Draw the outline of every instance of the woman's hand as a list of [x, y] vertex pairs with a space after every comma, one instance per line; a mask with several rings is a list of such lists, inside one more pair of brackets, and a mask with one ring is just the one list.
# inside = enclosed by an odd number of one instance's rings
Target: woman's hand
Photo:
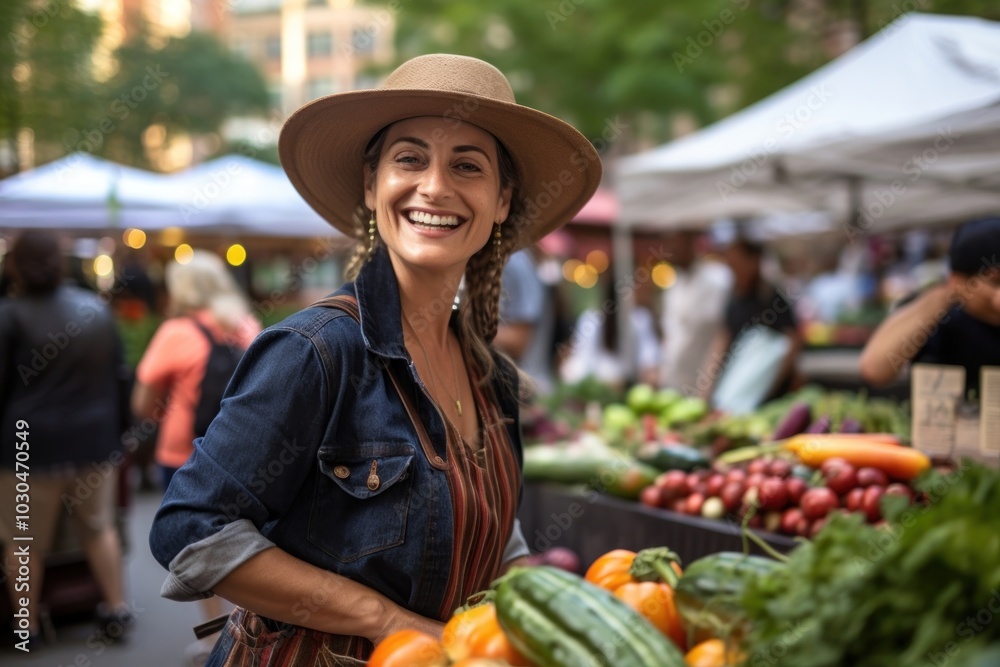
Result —
[[213, 589], [214, 593], [240, 606], [272, 619], [333, 634], [362, 636], [376, 643], [397, 630], [413, 628], [440, 638], [444, 624], [418, 615], [403, 608], [375, 590], [342, 576], [324, 570], [299, 559], [273, 546], [255, 555], [224, 577]]
[[445, 623], [424, 617], [404, 609], [398, 606], [394, 606], [393, 610], [386, 615], [386, 620], [377, 636], [370, 638], [376, 646], [384, 639], [395, 632], [405, 629], [412, 629], [420, 631], [440, 639]]

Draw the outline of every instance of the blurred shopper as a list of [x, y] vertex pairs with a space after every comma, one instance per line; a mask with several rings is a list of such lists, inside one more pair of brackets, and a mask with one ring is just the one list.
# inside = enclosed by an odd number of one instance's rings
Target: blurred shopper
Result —
[[538, 275], [537, 261], [532, 248], [527, 248], [514, 253], [503, 270], [500, 306], [500, 319], [493, 345], [510, 356], [524, 373], [534, 381], [536, 394], [543, 396], [552, 393], [554, 382], [552, 341], [556, 330], [556, 312], [553, 295]]
[[676, 272], [676, 281], [663, 293], [662, 312], [662, 324], [664, 343], [660, 379], [661, 386], [675, 388], [688, 395], [698, 394], [699, 380], [713, 340], [722, 326], [725, 307], [732, 283], [731, 273], [723, 264], [699, 258], [698, 245], [702, 240], [701, 234], [686, 230], [672, 232], [665, 237], [665, 243], [670, 254], [670, 262]]
[[757, 243], [738, 237], [726, 250], [725, 257], [734, 279], [733, 290], [725, 308], [724, 327], [713, 343], [706, 372], [713, 382], [704, 386], [708, 391], [703, 394], [707, 398], [731, 356], [731, 352], [737, 349], [741, 336], [751, 331], [755, 327], [764, 326], [789, 338], [790, 346], [781, 362], [774, 380], [765, 396], [765, 400], [785, 394], [793, 388], [796, 380], [796, 366], [803, 347], [803, 341], [798, 329], [793, 307], [776, 288], [763, 278], [761, 268], [763, 247]]
[[[194, 450], [196, 412], [211, 348], [206, 332], [216, 341], [245, 350], [260, 331], [260, 325], [250, 312], [249, 304], [221, 259], [213, 253], [197, 250], [187, 264], [171, 263], [166, 270], [166, 284], [169, 296], [169, 318], [157, 330], [137, 367], [135, 388], [132, 395], [132, 408], [137, 417], [158, 419], [159, 428], [154, 457], [160, 469], [162, 486], [166, 489], [175, 472], [186, 462]], [[204, 664], [215, 641], [211, 639], [190, 645], [187, 655], [193, 664]], [[201, 601], [206, 620], [225, 613], [219, 597], [211, 597]]]
[[980, 371], [983, 366], [1000, 366], [1000, 217], [968, 222], [955, 233], [949, 251], [950, 275], [946, 283], [929, 289], [897, 308], [876, 330], [865, 347], [860, 360], [861, 374], [866, 381], [876, 386], [890, 383], [910, 361], [962, 366], [966, 371], [966, 392], [979, 392]]
[[[605, 383], [620, 386], [624, 386], [638, 381], [655, 384], [659, 368], [659, 351], [660, 345], [652, 315], [648, 309], [638, 304], [642, 300], [637, 296], [635, 305], [629, 314], [629, 326], [627, 331], [621, 332], [618, 323], [618, 314], [624, 306], [622, 288], [616, 286], [612, 279], [606, 284], [605, 297], [599, 308], [588, 309], [578, 318], [573, 334], [569, 353], [559, 372], [564, 382], [572, 384], [591, 377]], [[626, 336], [630, 336], [631, 359], [624, 358], [622, 340]]]
[[[62, 514], [69, 512], [104, 601], [97, 611], [98, 622], [111, 640], [121, 637], [121, 631], [133, 621], [124, 599], [121, 542], [116, 523], [119, 471], [123, 458], [120, 442], [128, 421], [126, 390], [129, 372], [123, 358], [121, 343], [112, 314], [96, 293], [63, 283], [65, 271], [58, 238], [42, 231], [27, 231], [17, 240], [8, 257], [13, 281], [13, 297], [0, 304], [0, 407], [5, 444], [0, 450], [0, 539], [4, 544], [4, 572], [13, 573], [24, 563], [14, 556], [15, 547], [30, 548], [28, 586], [15, 589], [15, 578], [8, 575], [7, 582], [13, 600], [27, 598], [30, 623], [17, 641], [28, 639], [29, 646], [41, 645], [39, 597], [43, 588], [45, 559], [49, 552]], [[15, 499], [23, 484], [30, 486], [28, 519], [18, 520]], [[32, 541], [13, 541], [14, 536], [32, 536]]]

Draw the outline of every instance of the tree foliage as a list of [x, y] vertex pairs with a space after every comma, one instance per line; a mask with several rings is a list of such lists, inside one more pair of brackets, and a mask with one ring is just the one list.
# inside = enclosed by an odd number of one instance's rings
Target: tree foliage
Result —
[[253, 64], [228, 50], [215, 36], [204, 33], [192, 33], [184, 37], [172, 39], [160, 48], [143, 36], [121, 46], [114, 55], [121, 68], [108, 82], [105, 114], [115, 125], [115, 130], [107, 134], [100, 152], [115, 159], [132, 164], [143, 164], [145, 160], [142, 139], [149, 127], [158, 126], [165, 134], [166, 141], [180, 134], [205, 135], [218, 133], [225, 120], [234, 116], [264, 114], [269, 106], [268, 92], [263, 77]]
[[704, 50], [702, 56], [678, 67], [674, 57], [688, 46], [688, 38], [703, 30], [702, 17], [724, 10], [733, 0], [633, 0], [625, 3], [614, 0], [506, 0], [488, 3], [456, 3], [443, 0], [423, 0], [406, 4], [398, 17], [397, 47], [400, 60], [424, 53], [443, 51], [485, 58], [510, 76], [518, 101], [566, 118], [592, 139], [615, 144], [612, 127], [625, 125], [627, 136], [644, 135], [662, 139], [669, 136], [669, 115], [679, 109], [693, 114], [703, 122], [712, 119], [712, 110], [705, 91], [722, 78], [722, 59], [715, 52]]
[[72, 3], [62, 2], [39, 3], [28, 0], [3, 0], [0, 4], [0, 138], [16, 156], [17, 135], [23, 127], [33, 131], [38, 162], [62, 155], [75, 127], [99, 106], [100, 94], [90, 65], [102, 30], [101, 19], [76, 8]]
[[[671, 121], [679, 111], [704, 124], [776, 92], [839, 55], [847, 42], [872, 35], [907, 11], [973, 15], [1000, 20], [1000, 4], [993, 0], [637, 0], [626, 2], [603, 0], [498, 0], [488, 3], [457, 3], [444, 0], [422, 0], [403, 4], [397, 18], [398, 61], [424, 53], [441, 51], [481, 57], [496, 65], [511, 78], [519, 102], [553, 113], [575, 124], [600, 147], [610, 120], [618, 118], [628, 126], [628, 136], [648, 144], [671, 138]], [[635, 148], [636, 142], [622, 141], [614, 146], [625, 151]]]
[[[270, 105], [265, 80], [252, 64], [226, 49], [214, 35], [194, 33], [156, 45], [144, 32], [102, 60], [98, 56], [100, 38], [105, 28], [99, 16], [78, 10], [73, 2], [36, 2], [32, 0], [3, 0], [0, 4], [0, 128], [0, 139], [14, 156], [18, 134], [25, 129], [32, 130], [36, 163], [42, 163], [77, 150], [107, 156], [130, 165], [149, 166], [142, 138], [151, 127], [158, 126], [167, 140], [180, 134], [207, 135], [218, 132], [227, 117], [264, 113]], [[112, 73], [101, 69], [101, 64], [112, 66]]]

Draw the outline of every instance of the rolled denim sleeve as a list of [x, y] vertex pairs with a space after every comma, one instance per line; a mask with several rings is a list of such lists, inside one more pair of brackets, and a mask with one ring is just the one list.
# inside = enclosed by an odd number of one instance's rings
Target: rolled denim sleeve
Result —
[[190, 459], [175, 475], [155, 516], [149, 539], [152, 554], [170, 573], [161, 594], [180, 601], [207, 597], [218, 582], [243, 563], [274, 544], [260, 532], [266, 524], [286, 514], [314, 463], [316, 450], [329, 425], [331, 386], [314, 339], [294, 329], [276, 328], [263, 332], [245, 353], [228, 388], [219, 413], [204, 437], [195, 441], [195, 449]]
[[515, 519], [513, 530], [510, 538], [505, 548], [502, 560], [504, 564], [518, 558], [530, 556], [530, 551], [523, 533], [519, 519]]

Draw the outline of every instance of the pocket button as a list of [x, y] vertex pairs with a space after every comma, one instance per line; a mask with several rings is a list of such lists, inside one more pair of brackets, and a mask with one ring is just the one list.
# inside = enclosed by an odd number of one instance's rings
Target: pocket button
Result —
[[334, 469], [334, 475], [341, 479], [345, 479], [349, 477], [351, 471], [345, 466], [336, 466]]

